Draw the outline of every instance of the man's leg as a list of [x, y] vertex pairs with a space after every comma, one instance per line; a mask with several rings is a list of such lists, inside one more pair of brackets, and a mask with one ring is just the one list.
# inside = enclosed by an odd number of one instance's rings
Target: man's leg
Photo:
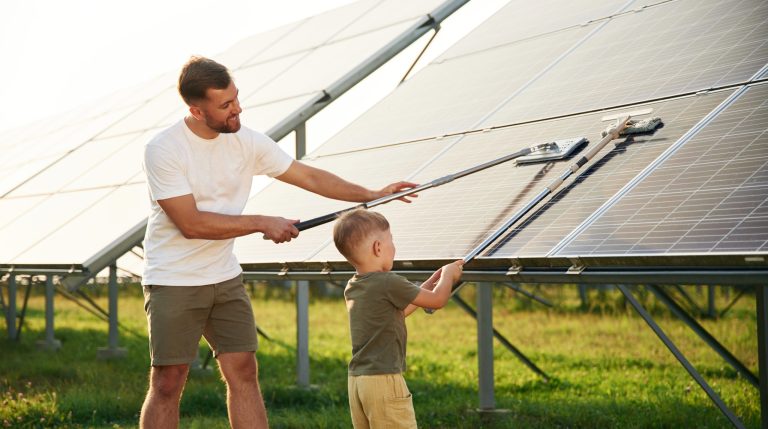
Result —
[[184, 387], [189, 369], [189, 365], [152, 366], [150, 373], [150, 382], [147, 396], [141, 410], [140, 423], [140, 428], [145, 429], [156, 428], [161, 429], [170, 428], [177, 429], [179, 424], [179, 407], [181, 395]]
[[233, 429], [250, 428], [264, 429], [268, 428], [267, 416], [258, 380], [258, 369], [255, 354], [251, 352], [234, 352], [230, 353], [222, 353], [217, 356], [221, 372], [227, 385], [227, 402], [230, 424]]

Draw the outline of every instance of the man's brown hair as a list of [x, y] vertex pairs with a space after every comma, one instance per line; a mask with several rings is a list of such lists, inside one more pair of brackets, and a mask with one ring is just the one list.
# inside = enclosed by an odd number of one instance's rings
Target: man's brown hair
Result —
[[355, 260], [355, 251], [358, 245], [372, 233], [381, 232], [389, 230], [390, 226], [388, 220], [381, 214], [360, 208], [342, 214], [337, 220], [334, 226], [333, 232], [334, 242], [336, 247], [343, 256], [351, 261]]
[[210, 59], [199, 56], [192, 56], [183, 67], [180, 74], [178, 84], [178, 89], [181, 96], [187, 105], [191, 105], [193, 102], [205, 99], [207, 89], [226, 89], [232, 81], [231, 75], [226, 67]]

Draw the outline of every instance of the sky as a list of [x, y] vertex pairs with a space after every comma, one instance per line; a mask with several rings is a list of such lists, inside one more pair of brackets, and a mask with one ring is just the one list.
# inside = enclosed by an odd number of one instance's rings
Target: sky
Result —
[[[3, 57], [0, 78], [0, 130], [17, 128], [91, 102], [124, 88], [129, 88], [170, 71], [178, 70], [190, 55], [214, 56], [246, 37], [338, 7], [349, 4], [351, 0], [282, 0], [278, 1], [224, 0], [213, 2], [171, 0], [118, 2], [89, 0], [11, 0], [0, 5], [0, 49]], [[453, 26], [448, 20], [419, 65], [423, 66], [506, 2], [506, 0], [473, 0], [456, 13]], [[392, 89], [392, 82], [400, 77], [389, 77], [384, 89], [380, 83], [368, 84], [368, 103], [351, 110], [359, 114], [371, 105], [371, 92], [378, 90], [380, 97]], [[319, 133], [323, 141], [355, 116], [347, 113], [341, 124]], [[414, 46], [408, 54], [400, 61], [412, 61], [420, 48]], [[399, 76], [407, 69], [408, 64], [389, 68]]]

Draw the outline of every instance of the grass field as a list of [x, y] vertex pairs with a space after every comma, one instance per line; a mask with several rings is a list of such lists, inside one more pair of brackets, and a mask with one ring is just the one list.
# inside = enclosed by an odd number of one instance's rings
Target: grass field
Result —
[[[553, 309], [519, 299], [511, 290], [497, 287], [494, 293], [494, 326], [555, 380], [546, 384], [497, 342], [494, 346], [496, 407], [507, 411], [488, 415], [478, 415], [476, 322], [453, 303], [432, 317], [418, 312], [409, 318], [408, 370], [405, 376], [412, 391], [419, 424], [421, 428], [635, 428], [730, 427], [728, 423], [693, 380], [616, 291], [592, 292], [590, 308], [580, 308], [574, 288], [548, 287], [541, 291], [559, 305]], [[58, 352], [38, 351], [35, 343], [44, 336], [44, 297], [32, 295], [20, 344], [0, 339], [0, 427], [29, 428], [135, 428], [147, 383], [148, 357], [145, 320], [139, 286], [128, 286], [120, 294], [119, 320], [128, 329], [121, 332], [120, 345], [129, 351], [125, 360], [97, 361], [96, 350], [107, 345], [107, 324], [58, 295], [56, 299], [55, 335], [64, 345]], [[259, 325], [273, 340], [261, 340], [259, 353], [260, 377], [271, 424], [275, 428], [351, 428], [346, 401], [346, 364], [350, 354], [346, 313], [342, 299], [313, 297], [310, 306], [311, 390], [295, 388], [295, 309], [290, 291], [258, 286], [253, 303]], [[655, 314], [658, 322], [748, 428], [760, 427], [758, 390], [744, 380], [685, 326], [665, 312], [649, 296], [638, 294]], [[181, 428], [228, 428], [223, 384], [214, 370], [196, 370], [190, 376], [181, 404]], [[745, 296], [724, 318], [700, 322], [738, 358], [757, 374], [757, 356], [754, 296]], [[465, 287], [461, 296], [474, 305], [474, 287]], [[95, 296], [94, 300], [107, 309], [106, 297]], [[719, 306], [725, 306], [726, 298], [719, 296]], [[201, 356], [208, 350], [201, 344]]]

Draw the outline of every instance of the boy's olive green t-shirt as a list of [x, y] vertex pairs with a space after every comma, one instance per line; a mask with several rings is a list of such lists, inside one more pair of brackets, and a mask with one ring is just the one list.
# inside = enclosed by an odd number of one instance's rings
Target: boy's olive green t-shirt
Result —
[[349, 364], [349, 376], [402, 373], [405, 369], [405, 361], [407, 333], [403, 311], [418, 295], [420, 288], [401, 276], [390, 272], [376, 272], [353, 276], [349, 281], [344, 292], [348, 311], [352, 344], [352, 358]]

